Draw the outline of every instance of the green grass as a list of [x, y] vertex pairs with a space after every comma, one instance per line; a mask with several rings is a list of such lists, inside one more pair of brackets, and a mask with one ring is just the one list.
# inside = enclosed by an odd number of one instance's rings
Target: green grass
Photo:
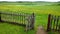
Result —
[[28, 32], [25, 32], [24, 27], [15, 25], [4, 23], [0, 23], [0, 28], [1, 26], [0, 30], [0, 34], [32, 34], [30, 33], [34, 34], [35, 31], [32, 30]]
[[[23, 6], [13, 5], [8, 6], [10, 5], [0, 5], [0, 12], [7, 12], [20, 13], [33, 13], [34, 11], [35, 15], [35, 30], [32, 30], [28, 32], [24, 32], [24, 27], [15, 25], [13, 25], [5, 23], [0, 23], [0, 34], [35, 34], [38, 26], [43, 26], [46, 31], [47, 25], [48, 20], [47, 22], [48, 19], [48, 14], [58, 15], [56, 16], [60, 15], [60, 6], [27, 6], [29, 5], [25, 6], [27, 5]], [[50, 32], [47, 34], [54, 34], [56, 32]], [[57, 31], [56, 34], [58, 34]]]

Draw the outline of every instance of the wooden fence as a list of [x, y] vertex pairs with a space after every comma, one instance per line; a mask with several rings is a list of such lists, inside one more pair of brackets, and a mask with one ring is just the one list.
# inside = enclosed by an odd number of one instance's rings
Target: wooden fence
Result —
[[27, 31], [33, 29], [34, 29], [34, 19], [35, 21], [34, 17], [35, 19], [34, 13], [30, 14], [24, 13], [9, 13], [7, 12], [3, 13], [5, 12], [0, 12], [0, 22], [2, 23], [6, 23], [18, 25], [25, 26], [25, 30]]
[[48, 22], [47, 27], [47, 31], [60, 31], [60, 16], [53, 15], [49, 14], [48, 17]]

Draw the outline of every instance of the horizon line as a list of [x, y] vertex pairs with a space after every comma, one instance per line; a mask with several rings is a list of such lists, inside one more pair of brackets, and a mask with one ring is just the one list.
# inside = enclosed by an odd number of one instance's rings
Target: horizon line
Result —
[[[40, 1], [43, 2], [60, 2], [58, 1]], [[40, 2], [38, 1], [21, 1], [24, 2]], [[17, 1], [6, 1], [9, 2], [19, 2]]]
[[51, 2], [56, 2], [60, 1], [60, 0], [53, 0], [55, 1], [51, 0], [0, 0], [1, 1], [6, 1], [11, 2], [22, 1], [28, 1], [33, 2], [40, 1]]

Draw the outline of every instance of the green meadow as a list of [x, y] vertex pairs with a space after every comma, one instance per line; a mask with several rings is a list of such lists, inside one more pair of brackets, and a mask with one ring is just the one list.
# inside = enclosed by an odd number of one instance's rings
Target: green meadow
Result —
[[[59, 5], [55, 6], [57, 5], [53, 6], [55, 5], [49, 5], [51, 6], [47, 5], [40, 6], [38, 5], [0, 5], [0, 12], [7, 12], [20, 13], [32, 13], [30, 14], [35, 13], [35, 22], [34, 27], [35, 25], [34, 30], [31, 30], [27, 32], [23, 31], [26, 29], [22, 26], [20, 26], [6, 23], [0, 23], [0, 34], [36, 34], [37, 28], [39, 26], [43, 26], [43, 27], [46, 31], [47, 27], [48, 19], [48, 14], [50, 14], [58, 16], [60, 15], [60, 6]], [[48, 34], [60, 34], [57, 32], [48, 32]]]

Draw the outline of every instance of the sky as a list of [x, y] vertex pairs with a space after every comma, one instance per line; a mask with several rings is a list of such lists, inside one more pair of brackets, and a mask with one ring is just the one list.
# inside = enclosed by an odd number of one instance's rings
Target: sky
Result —
[[0, 0], [1, 1], [43, 1], [54, 2], [60, 1], [60, 0]]

